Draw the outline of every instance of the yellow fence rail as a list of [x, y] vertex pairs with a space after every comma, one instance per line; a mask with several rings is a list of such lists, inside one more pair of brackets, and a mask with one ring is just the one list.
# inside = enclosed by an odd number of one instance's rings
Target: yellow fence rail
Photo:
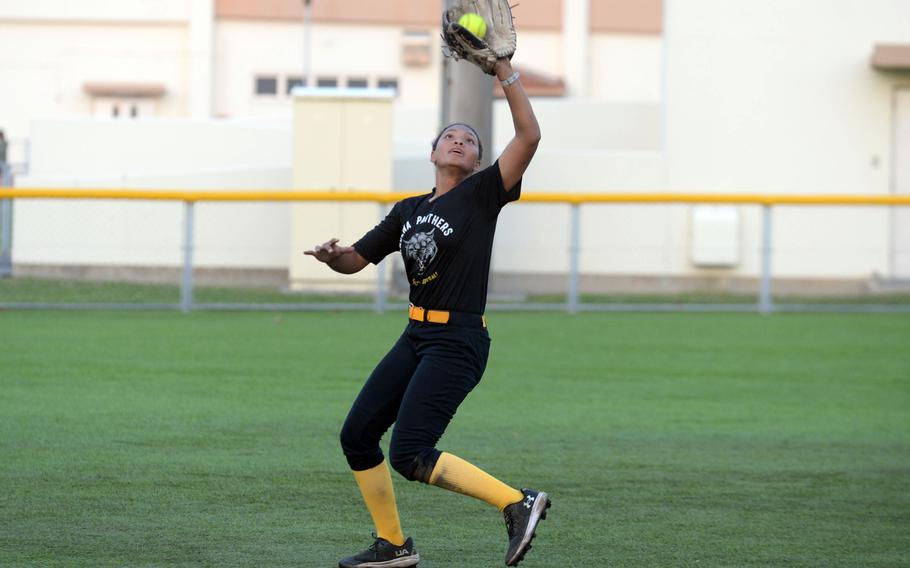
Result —
[[[272, 201], [302, 202], [311, 201], [393, 203], [405, 198], [418, 195], [424, 192], [374, 192], [331, 190], [299, 191], [254, 190], [232, 191], [197, 191], [153, 189], [115, 188], [40, 188], [15, 187], [0, 189], [0, 199], [95, 199], [175, 201], [193, 202], [208, 201]], [[525, 192], [520, 201], [527, 203], [591, 204], [596, 203], [686, 203], [776, 205], [860, 205], [893, 206], [910, 205], [910, 195], [871, 195], [837, 194], [800, 195], [788, 194], [710, 193], [586, 193]]]

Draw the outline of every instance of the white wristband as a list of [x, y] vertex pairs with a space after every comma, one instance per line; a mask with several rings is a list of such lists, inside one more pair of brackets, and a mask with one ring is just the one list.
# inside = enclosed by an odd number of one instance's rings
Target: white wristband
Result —
[[519, 77], [519, 74], [516, 70], [511, 76], [504, 80], [499, 81], [503, 87], [509, 86], [517, 81]]

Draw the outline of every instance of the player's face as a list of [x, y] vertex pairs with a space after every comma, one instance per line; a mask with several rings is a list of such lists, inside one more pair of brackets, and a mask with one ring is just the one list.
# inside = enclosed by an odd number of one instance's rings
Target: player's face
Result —
[[445, 130], [438, 140], [436, 148], [431, 154], [431, 160], [437, 167], [448, 166], [456, 166], [468, 172], [478, 171], [480, 164], [478, 160], [479, 148], [477, 139], [469, 129], [459, 125], [454, 125]]

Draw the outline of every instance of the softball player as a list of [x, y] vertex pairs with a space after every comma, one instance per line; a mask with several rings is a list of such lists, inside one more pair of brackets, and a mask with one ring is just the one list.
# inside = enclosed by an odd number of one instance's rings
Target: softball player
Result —
[[336, 238], [305, 252], [340, 273], [353, 273], [397, 250], [402, 253], [410, 285], [409, 322], [400, 338], [373, 371], [352, 406], [341, 432], [341, 445], [375, 525], [377, 538], [369, 549], [340, 561], [340, 568], [415, 566], [420, 558], [411, 539], [405, 537], [400, 524], [389, 468], [380, 447], [380, 438], [393, 424], [388, 463], [407, 480], [419, 481], [486, 501], [504, 513], [509, 540], [505, 565], [516, 566], [530, 546], [538, 523], [551, 503], [545, 492], [513, 488], [455, 455], [437, 450], [436, 445], [463, 400], [482, 378], [490, 347], [484, 312], [492, 247], [497, 217], [502, 207], [520, 197], [521, 179], [536, 150], [541, 134], [531, 104], [508, 59], [502, 58], [495, 65], [495, 75], [502, 81], [516, 133], [495, 164], [481, 171], [482, 144], [473, 127], [458, 123], [445, 127], [432, 144], [431, 160], [435, 165], [436, 184], [433, 192], [397, 202], [387, 217], [352, 246], [339, 246]]

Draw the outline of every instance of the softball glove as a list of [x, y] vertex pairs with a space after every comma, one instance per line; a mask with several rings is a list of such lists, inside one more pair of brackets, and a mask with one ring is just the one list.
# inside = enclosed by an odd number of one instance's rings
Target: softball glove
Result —
[[[444, 55], [456, 59], [465, 59], [476, 65], [487, 74], [493, 75], [496, 62], [499, 58], [511, 58], [515, 51], [517, 38], [510, 7], [507, 0], [456, 0], [454, 7], [443, 12], [442, 21], [442, 35], [445, 45], [443, 49]], [[486, 25], [486, 32], [483, 38], [477, 37], [458, 23], [462, 16], [471, 12], [482, 17]]]

